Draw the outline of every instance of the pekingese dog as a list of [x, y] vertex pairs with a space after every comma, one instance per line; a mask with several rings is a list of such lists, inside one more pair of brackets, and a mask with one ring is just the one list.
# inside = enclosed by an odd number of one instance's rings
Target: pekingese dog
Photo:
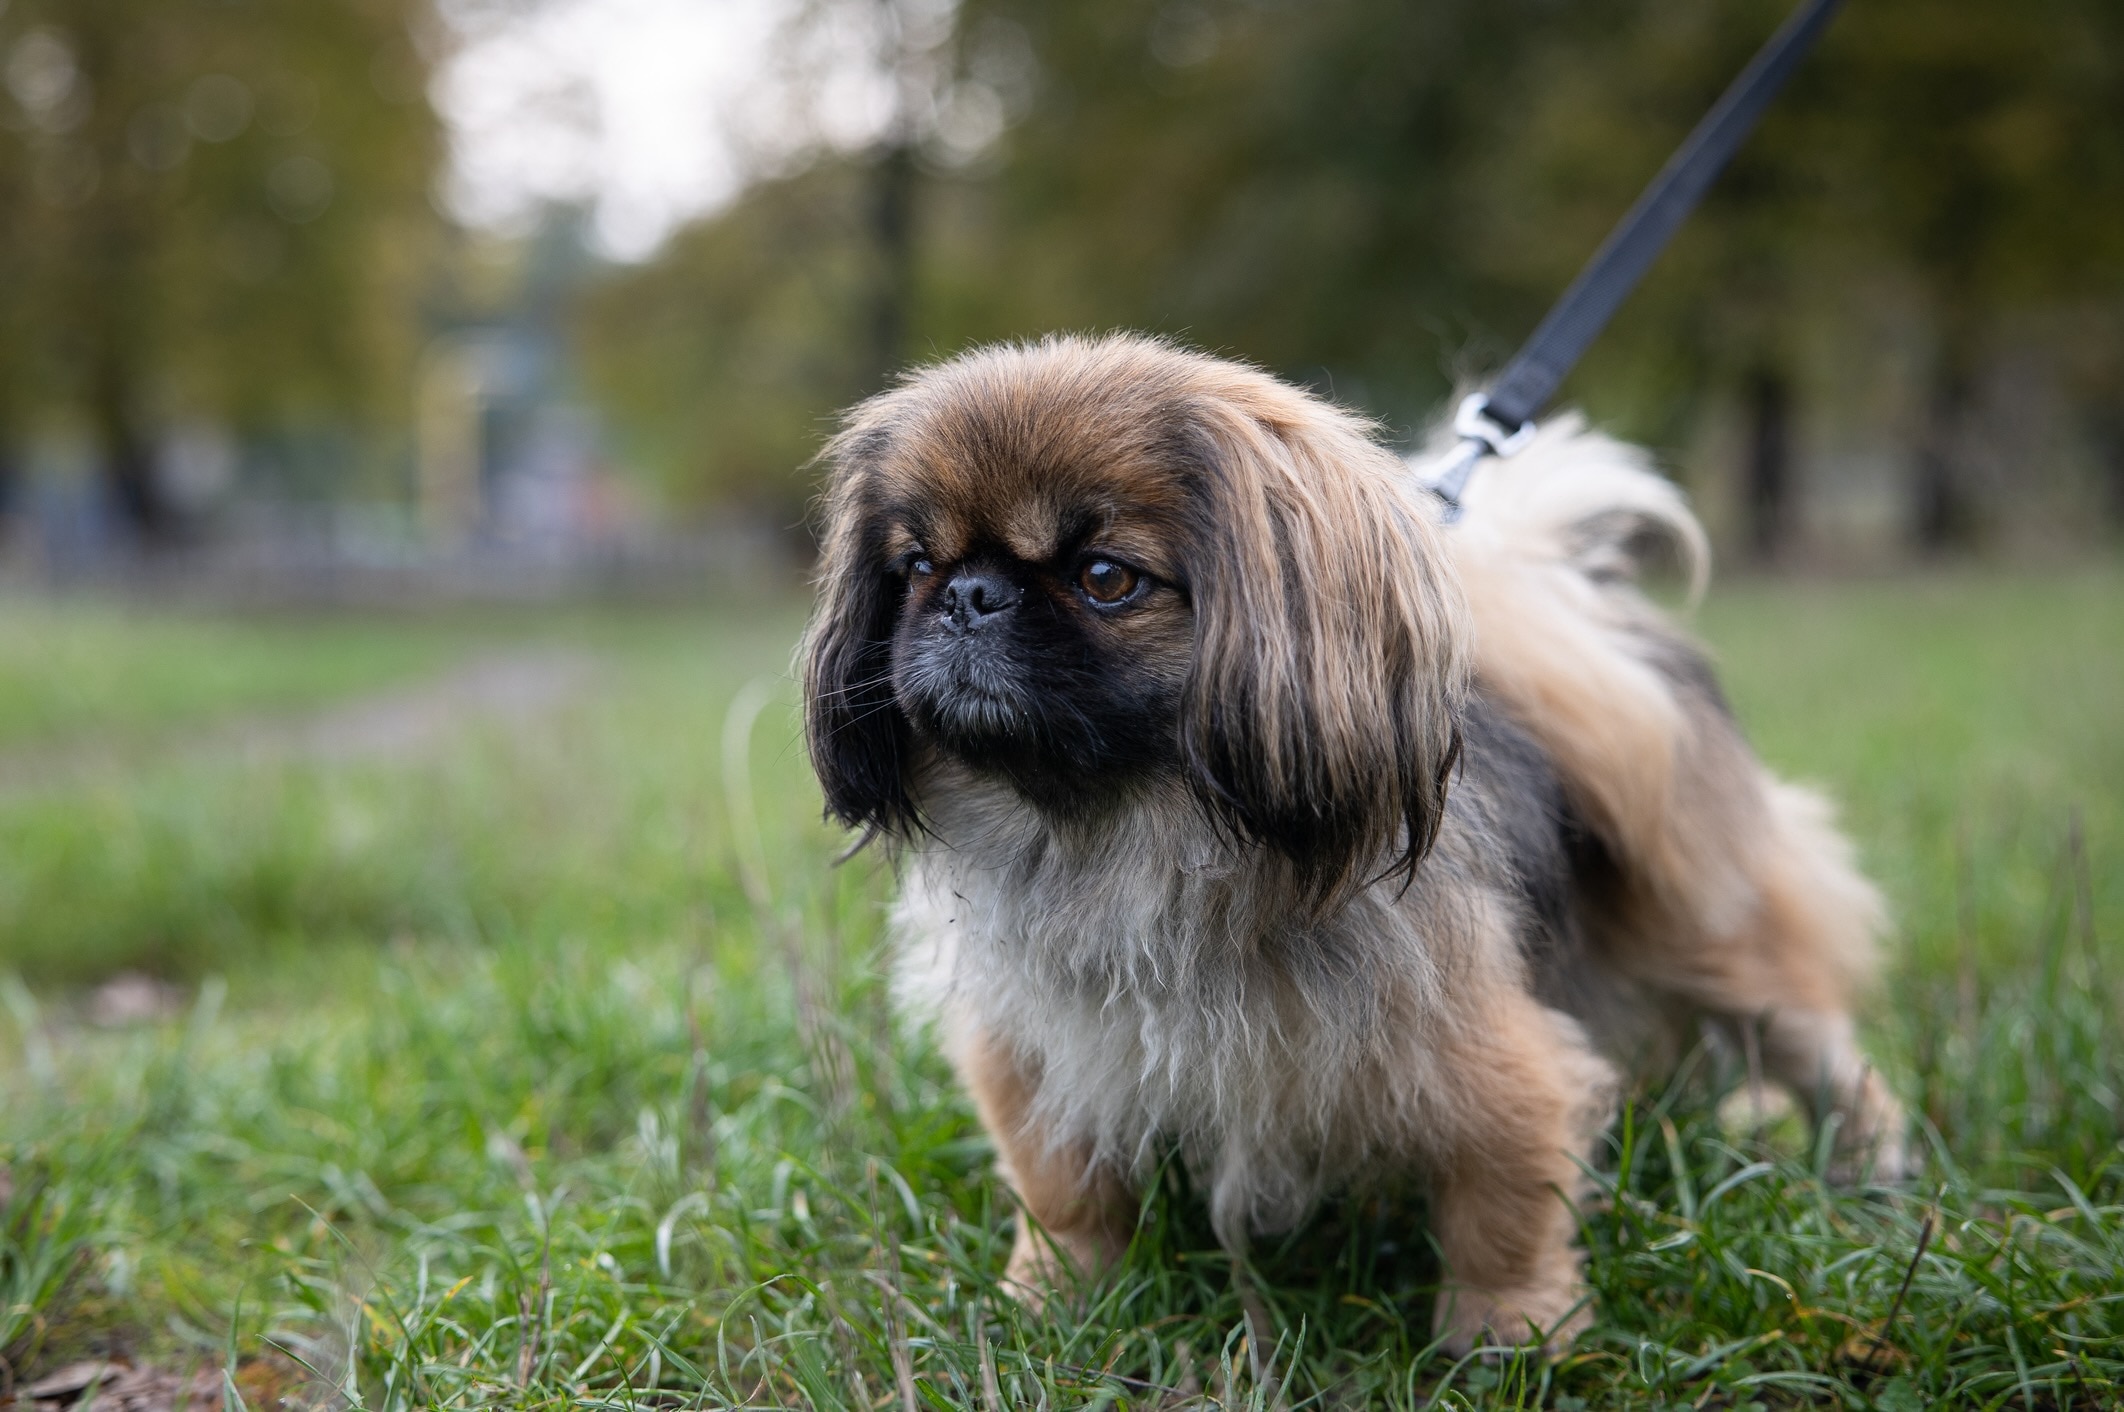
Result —
[[1456, 1351], [1487, 1341], [1563, 1345], [1588, 1319], [1570, 1208], [1625, 1071], [1667, 1061], [1701, 1021], [1724, 1030], [1835, 1133], [1844, 1160], [1885, 1180], [1904, 1168], [1902, 1114], [1854, 1041], [1851, 998], [1866, 976], [1882, 910], [1819, 798], [1770, 776], [1745, 745], [1703, 654], [1632, 587], [1633, 550], [1651, 528], [1701, 568], [1705, 541], [1677, 493], [1632, 451], [1564, 420], [1476, 479], [1458, 524], [1360, 418], [1252, 368], [1136, 336], [986, 347], [923, 370], [854, 409], [830, 444], [819, 599], [802, 654], [809, 748], [831, 817], [884, 839], [901, 858], [899, 992], [933, 1018], [1023, 1208], [1007, 1278], [1034, 1300], [1069, 1266], [1095, 1273], [1123, 1252], [1138, 1214], [1138, 1185], [1163, 1152], [1179, 1151], [1226, 1246], [1296, 1224], [1323, 1195], [1415, 1183], [1428, 1194], [1445, 1275], [1436, 1326]]

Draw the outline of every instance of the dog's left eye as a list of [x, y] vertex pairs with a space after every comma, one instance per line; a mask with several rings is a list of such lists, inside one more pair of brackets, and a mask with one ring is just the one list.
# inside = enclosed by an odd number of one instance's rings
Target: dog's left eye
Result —
[[1084, 593], [1096, 603], [1112, 605], [1125, 601], [1135, 593], [1143, 580], [1137, 571], [1124, 564], [1106, 558], [1094, 558], [1085, 562], [1078, 574], [1078, 584]]

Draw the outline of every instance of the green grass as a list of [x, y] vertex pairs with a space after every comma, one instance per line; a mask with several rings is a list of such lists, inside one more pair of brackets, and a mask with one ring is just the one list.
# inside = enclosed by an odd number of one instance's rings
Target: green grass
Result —
[[17, 599], [0, 602], [0, 752], [88, 739], [104, 744], [172, 731], [237, 710], [296, 709], [433, 670], [462, 650], [470, 631], [459, 625], [430, 622], [344, 621], [327, 625], [300, 619], [232, 621], [131, 609]]
[[[260, 1405], [302, 1364], [358, 1406], [984, 1405], [1169, 1406], [1184, 1394], [1255, 1406], [2107, 1407], [2124, 1397], [2124, 1059], [2114, 1042], [2124, 964], [2124, 578], [2111, 574], [1846, 585], [1745, 584], [1717, 592], [1703, 615], [1740, 711], [1774, 765], [1831, 786], [1905, 924], [1893, 973], [1869, 1020], [1872, 1044], [1925, 1121], [1932, 1166], [1905, 1194], [1833, 1191], [1803, 1133], [1722, 1126], [1711, 1065], [1634, 1099], [1614, 1128], [1584, 1225], [1601, 1320], [1562, 1363], [1451, 1361], [1428, 1347], [1430, 1259], [1419, 1212], [1339, 1208], [1256, 1261], [1273, 1347], [1253, 1348], [1231, 1271], [1177, 1171], [1155, 1192], [1125, 1271], [1099, 1289], [1031, 1316], [996, 1289], [1011, 1216], [977, 1125], [921, 1036], [899, 1032], [884, 1001], [878, 934], [890, 877], [866, 860], [837, 869], [797, 739], [785, 663], [800, 607], [451, 628], [454, 652], [565, 639], [598, 654], [599, 683], [533, 727], [468, 726], [448, 750], [411, 761], [257, 764], [166, 750], [137, 774], [0, 801], [0, 941], [13, 974], [0, 1015], [0, 1151], [16, 1194], [0, 1216], [0, 1379], [99, 1348], [220, 1366]], [[205, 633], [256, 665], [289, 625], [148, 619], [126, 623], [140, 699], [188, 704], [105, 719], [113, 733], [208, 717], [187, 652], [157, 658], [152, 638]], [[86, 1023], [80, 985], [127, 965], [187, 983], [184, 1014], [110, 1032]], [[388, 624], [306, 624], [301, 652], [393, 653]], [[213, 711], [289, 699], [265, 667], [228, 676]], [[739, 692], [764, 708], [747, 738], [725, 740]], [[343, 677], [347, 689], [406, 675], [395, 667]]]

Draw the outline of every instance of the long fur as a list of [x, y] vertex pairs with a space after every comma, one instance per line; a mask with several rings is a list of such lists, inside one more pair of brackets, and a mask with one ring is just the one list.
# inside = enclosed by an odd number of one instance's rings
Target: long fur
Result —
[[[1700, 587], [1705, 540], [1677, 493], [1630, 449], [1560, 420], [1518, 459], [1484, 469], [1456, 527], [1362, 420], [1252, 369], [1135, 337], [987, 348], [924, 371], [855, 411], [832, 445], [820, 603], [804, 653], [809, 739], [833, 815], [881, 832], [904, 859], [898, 990], [913, 1013], [933, 1018], [1045, 1240], [1022, 1228], [1011, 1272], [1035, 1298], [1062, 1260], [1097, 1267], [1125, 1242], [1130, 1193], [1160, 1151], [1176, 1146], [1206, 1188], [1221, 1238], [1290, 1227], [1329, 1191], [1420, 1182], [1431, 1191], [1450, 1278], [1437, 1318], [1452, 1340], [1567, 1338], [1584, 1320], [1567, 1206], [1625, 1066], [1655, 1063], [1698, 1016], [1761, 1045], [1770, 1072], [1841, 1123], [1844, 1148], [1888, 1176], [1901, 1166], [1898, 1110], [1851, 1041], [1850, 996], [1867, 974], [1881, 910], [1818, 798], [1771, 778], [1743, 743], [1704, 656], [1633, 588], [1647, 536], [1667, 539]], [[1144, 570], [1141, 603], [1111, 614], [1071, 596], [1069, 564], [1095, 549]], [[1005, 576], [1024, 601], [983, 627], [939, 583], [952, 574]]]

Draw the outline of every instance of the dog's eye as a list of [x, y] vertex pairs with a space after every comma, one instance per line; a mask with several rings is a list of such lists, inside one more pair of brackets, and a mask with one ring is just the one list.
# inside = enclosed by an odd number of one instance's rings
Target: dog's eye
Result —
[[906, 571], [911, 578], [922, 578], [930, 576], [934, 571], [934, 567], [931, 561], [925, 557], [917, 556], [907, 562]]
[[1095, 558], [1087, 561], [1079, 571], [1078, 582], [1083, 592], [1096, 603], [1117, 604], [1129, 598], [1142, 582], [1140, 576], [1133, 568], [1109, 559]]

